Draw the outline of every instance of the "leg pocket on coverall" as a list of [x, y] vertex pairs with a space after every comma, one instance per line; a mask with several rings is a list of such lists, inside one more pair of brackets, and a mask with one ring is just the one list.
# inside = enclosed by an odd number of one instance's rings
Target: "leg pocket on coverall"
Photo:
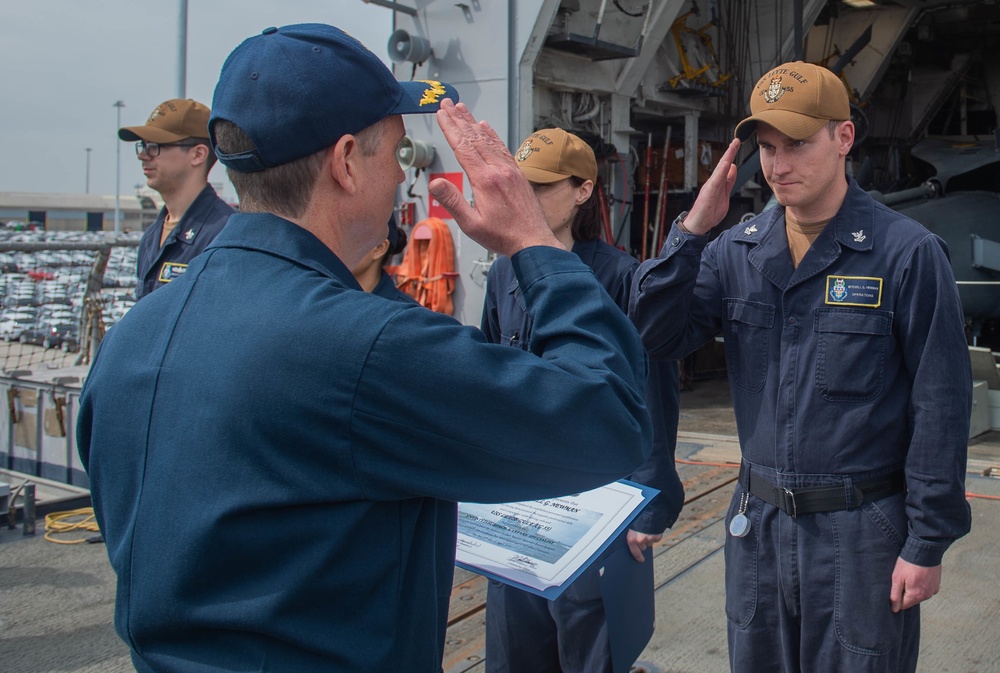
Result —
[[745, 514], [752, 524], [746, 536], [741, 538], [729, 534], [729, 524], [739, 510], [744, 491], [738, 488], [734, 494], [725, 519], [726, 528], [725, 551], [725, 608], [727, 617], [737, 628], [746, 628], [752, 620], [757, 607], [757, 589], [758, 536], [761, 525], [761, 517], [760, 502], [749, 497]]
[[853, 652], [870, 655], [884, 655], [899, 645], [902, 636], [903, 618], [901, 613], [892, 613], [890, 607], [891, 576], [897, 559], [905, 541], [903, 533], [906, 529], [905, 494], [901, 493], [873, 502], [864, 502], [860, 508], [832, 513], [831, 520], [836, 550], [835, 573], [835, 615], [837, 638], [843, 646]]

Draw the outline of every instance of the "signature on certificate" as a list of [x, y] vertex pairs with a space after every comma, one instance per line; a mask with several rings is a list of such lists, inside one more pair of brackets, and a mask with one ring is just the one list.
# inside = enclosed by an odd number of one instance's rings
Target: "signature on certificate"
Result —
[[511, 567], [522, 568], [530, 568], [534, 569], [538, 567], [538, 563], [535, 559], [522, 555], [515, 555], [508, 558], [507, 562]]

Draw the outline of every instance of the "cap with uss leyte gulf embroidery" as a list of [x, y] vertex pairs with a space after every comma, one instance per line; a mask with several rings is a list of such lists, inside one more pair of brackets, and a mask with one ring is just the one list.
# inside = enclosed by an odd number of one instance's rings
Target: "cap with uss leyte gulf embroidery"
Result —
[[515, 154], [515, 159], [519, 167], [530, 182], [541, 184], [553, 183], [573, 176], [583, 180], [595, 181], [597, 177], [597, 166], [594, 151], [580, 138], [559, 128], [550, 128], [536, 131], [525, 140]]
[[782, 64], [765, 74], [755, 85], [750, 102], [751, 116], [739, 122], [734, 135], [742, 141], [749, 139], [755, 131], [757, 122], [763, 122], [773, 127], [781, 133], [795, 140], [802, 140], [811, 136], [830, 121], [846, 121], [851, 119], [850, 106], [846, 88], [839, 78], [827, 68], [799, 61]]
[[174, 143], [189, 138], [207, 139], [210, 111], [208, 107], [192, 99], [170, 99], [157, 106], [149, 116], [145, 125], [119, 128], [118, 134], [120, 139], [126, 141], [134, 141], [141, 140], [154, 143]]
[[[284, 164], [333, 146], [344, 135], [355, 134], [388, 116], [405, 114], [437, 112], [444, 97], [458, 103], [458, 92], [450, 85], [436, 81], [398, 81], [378, 57], [358, 41], [334, 26], [323, 24], [296, 24], [279, 28], [271, 27], [241, 43], [229, 56], [223, 66], [214, 94], [209, 130], [213, 147], [221, 163], [238, 172], [253, 172]], [[248, 135], [255, 148], [245, 151], [221, 152], [213, 129], [220, 119], [232, 122]]]

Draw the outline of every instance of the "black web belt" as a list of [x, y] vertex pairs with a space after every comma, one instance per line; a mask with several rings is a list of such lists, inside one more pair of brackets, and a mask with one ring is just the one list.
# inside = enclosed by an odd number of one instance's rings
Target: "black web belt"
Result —
[[752, 495], [774, 506], [793, 517], [804, 514], [836, 511], [859, 507], [864, 501], [874, 501], [900, 492], [905, 490], [905, 479], [902, 471], [869, 480], [854, 482], [850, 491], [842, 484], [834, 486], [818, 487], [784, 488], [775, 485], [752, 471], [744, 461], [740, 467], [739, 484]]

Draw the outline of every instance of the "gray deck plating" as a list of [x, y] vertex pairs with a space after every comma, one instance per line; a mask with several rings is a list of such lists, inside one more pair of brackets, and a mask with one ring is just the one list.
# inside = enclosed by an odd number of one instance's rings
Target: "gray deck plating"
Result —
[[[679, 470], [687, 488], [687, 505], [678, 522], [654, 551], [657, 628], [637, 667], [649, 673], [717, 673], [728, 669], [725, 629], [722, 545], [725, 533], [723, 519], [737, 469], [722, 465], [739, 460], [736, 439], [725, 433], [732, 411], [708, 398], [726, 396], [715, 384], [701, 384], [697, 392], [684, 395], [678, 450]], [[59, 545], [44, 541], [40, 521], [37, 536], [25, 538], [19, 529], [0, 528], [0, 668], [7, 673], [115, 673], [133, 670], [126, 648], [113, 631], [114, 579], [103, 544]], [[997, 541], [1000, 537], [1000, 500], [972, 498], [973, 532], [957, 542], [945, 558], [942, 592], [923, 606], [924, 635], [919, 670], [924, 673], [982, 673], [1000, 670], [1000, 639], [995, 637], [1000, 601], [996, 590], [1000, 567]], [[445, 673], [483, 673], [484, 582], [477, 575], [457, 570], [445, 656]], [[991, 467], [1000, 468], [1000, 432], [991, 432], [970, 442], [968, 491], [983, 495], [1000, 497], [1000, 479], [982, 476]], [[720, 434], [699, 433], [698, 428]]]

